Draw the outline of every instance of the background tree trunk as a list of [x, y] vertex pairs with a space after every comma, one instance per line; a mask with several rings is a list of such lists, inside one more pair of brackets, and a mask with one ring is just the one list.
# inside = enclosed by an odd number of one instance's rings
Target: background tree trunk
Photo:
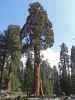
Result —
[[0, 78], [0, 91], [2, 89], [2, 85], [3, 73], [5, 60], [5, 56], [4, 54], [2, 64], [0, 65], [1, 69], [1, 72], [0, 75], [1, 73]]

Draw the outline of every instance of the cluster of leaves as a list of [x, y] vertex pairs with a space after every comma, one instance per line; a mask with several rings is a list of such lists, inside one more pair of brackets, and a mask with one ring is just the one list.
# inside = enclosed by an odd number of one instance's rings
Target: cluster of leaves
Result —
[[[24, 25], [21, 31], [22, 35], [21, 33], [21, 38], [23, 38], [27, 35], [25, 34], [31, 34], [32, 36], [32, 41], [33, 41], [32, 43], [33, 45], [35, 40], [35, 43], [39, 46], [41, 47], [39, 48], [42, 49], [42, 47], [40, 46], [41, 36], [43, 33], [43, 35], [45, 38], [45, 44], [44, 49], [48, 47], [51, 47], [53, 45], [54, 41], [54, 35], [52, 27], [52, 24], [49, 20], [46, 12], [40, 4], [40, 3], [37, 2], [35, 3], [30, 4], [30, 7], [28, 11], [29, 11], [29, 16], [27, 18], [26, 24]], [[43, 39], [42, 41], [44, 42]]]

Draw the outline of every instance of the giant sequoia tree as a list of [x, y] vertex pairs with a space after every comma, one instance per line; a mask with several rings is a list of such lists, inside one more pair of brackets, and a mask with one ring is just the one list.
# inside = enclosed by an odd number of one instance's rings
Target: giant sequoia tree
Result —
[[19, 82], [20, 84], [18, 76], [20, 61], [21, 52], [20, 37], [19, 35], [20, 31], [20, 27], [16, 25], [9, 25], [8, 28], [3, 32], [5, 32], [6, 44], [6, 48], [8, 52], [6, 54], [6, 71], [8, 71], [8, 78], [9, 76], [7, 83], [8, 81], [8, 87], [12, 92], [12, 90], [15, 91], [16, 89], [16, 92], [19, 88], [20, 86]]
[[21, 37], [22, 41], [24, 38], [24, 44], [23, 46], [24, 50], [30, 48], [32, 48], [34, 51], [34, 60], [35, 58], [34, 63], [34, 92], [36, 93], [33, 93], [37, 96], [39, 96], [41, 91], [40, 90], [41, 86], [40, 88], [41, 84], [40, 86], [41, 82], [40, 77], [40, 50], [42, 49], [46, 49], [47, 47], [51, 47], [53, 44], [54, 40], [54, 36], [52, 27], [52, 23], [50, 22], [48, 18], [47, 13], [43, 8], [40, 3], [37, 2], [35, 3], [30, 4], [30, 8], [28, 9], [29, 13], [29, 16], [27, 18], [26, 23], [23, 27], [21, 31]]

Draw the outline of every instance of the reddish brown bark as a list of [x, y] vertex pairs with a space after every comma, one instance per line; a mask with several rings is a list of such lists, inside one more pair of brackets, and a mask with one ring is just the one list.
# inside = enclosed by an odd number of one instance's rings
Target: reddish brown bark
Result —
[[35, 96], [40, 96], [40, 64], [35, 63], [34, 66], [34, 86], [35, 84], [34, 88], [35, 86]]

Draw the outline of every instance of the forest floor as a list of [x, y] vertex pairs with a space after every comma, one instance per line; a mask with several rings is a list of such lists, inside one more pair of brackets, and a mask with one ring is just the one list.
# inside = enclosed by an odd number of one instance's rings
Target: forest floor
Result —
[[75, 99], [74, 95], [73, 97], [69, 97], [68, 99], [68, 97], [64, 99], [61, 99], [61, 96], [60, 98], [58, 97], [40, 97], [42, 98], [38, 97], [32, 97], [34, 96], [29, 97], [25, 95], [25, 93], [20, 92], [16, 93], [16, 91], [13, 95], [13, 93], [3, 93], [1, 94], [0, 92], [0, 100], [75, 100]]

